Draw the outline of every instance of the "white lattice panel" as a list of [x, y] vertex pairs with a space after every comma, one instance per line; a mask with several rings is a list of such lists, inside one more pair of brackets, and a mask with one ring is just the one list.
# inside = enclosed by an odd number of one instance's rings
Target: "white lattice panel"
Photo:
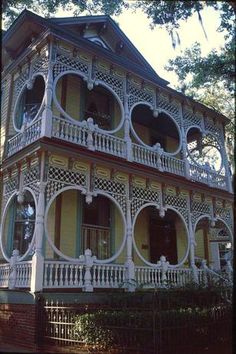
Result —
[[191, 207], [193, 212], [200, 212], [202, 214], [210, 214], [211, 210], [211, 205], [207, 203], [202, 202], [192, 201], [192, 203]]
[[99, 178], [95, 177], [94, 180], [94, 188], [95, 190], [98, 189], [110, 192], [111, 193], [115, 193], [123, 195], [127, 194], [126, 193], [126, 188], [125, 184], [115, 181], [103, 178]]
[[12, 177], [14, 178], [10, 178], [6, 181], [5, 186], [5, 191], [4, 195], [12, 194], [13, 192], [17, 190], [18, 186], [18, 178], [16, 177]]
[[28, 79], [28, 69], [25, 69], [20, 75], [14, 82], [13, 89], [12, 101], [11, 106], [11, 116], [13, 115], [13, 111], [17, 97], [19, 96], [19, 94], [23, 87], [26, 83]]
[[110, 180], [103, 178], [94, 177], [94, 181], [93, 187], [94, 191], [99, 190], [107, 192], [115, 199], [116, 199], [124, 212], [126, 212], [126, 185], [122, 183], [116, 181]]
[[80, 59], [71, 58], [71, 57], [63, 55], [59, 54], [61, 55], [57, 55], [56, 62], [56, 63], [53, 70], [54, 76], [55, 77], [60, 73], [66, 70], [71, 69], [87, 74], [88, 74], [88, 64], [84, 62]]
[[209, 215], [207, 216], [212, 217], [211, 212], [211, 205], [207, 203], [202, 202], [192, 201], [191, 206], [191, 217], [192, 223], [194, 226], [196, 222], [201, 216], [205, 215]]
[[35, 182], [30, 184], [30, 189], [33, 191], [36, 198], [37, 201], [38, 199], [40, 190], [39, 192], [39, 186], [38, 182]]
[[223, 220], [233, 233], [233, 221], [232, 216], [230, 210], [222, 207], [217, 207], [216, 206], [215, 211], [216, 216], [218, 216]]
[[30, 184], [35, 182], [35, 181], [39, 180], [39, 166], [36, 166], [32, 168], [26, 170], [24, 174], [24, 186], [26, 186]]
[[38, 72], [42, 72], [42, 73], [46, 74], [48, 70], [48, 62], [49, 64], [48, 58], [44, 55], [45, 56], [41, 56], [36, 59], [33, 65], [32, 72], [32, 74], [34, 74]]
[[172, 207], [178, 211], [182, 215], [186, 222], [187, 224], [188, 220], [188, 215], [189, 213], [188, 208], [187, 199], [181, 197], [176, 195], [172, 195], [164, 193], [163, 196], [163, 203], [165, 207], [171, 206]]
[[183, 113], [184, 127], [188, 128], [187, 127], [192, 125], [196, 125], [200, 127], [201, 127], [201, 117], [187, 109], [184, 108], [183, 111]]
[[124, 93], [124, 80], [123, 80], [119, 77], [118, 77], [114, 74], [110, 74], [106, 72], [104, 72], [100, 70], [96, 70], [95, 73], [95, 78], [104, 82], [112, 88], [123, 101]]
[[180, 122], [180, 110], [178, 105], [173, 102], [170, 102], [162, 96], [161, 95], [158, 99], [158, 107], [168, 112], [172, 118], [174, 118], [179, 124]]
[[142, 199], [140, 199], [134, 198], [133, 200], [132, 198], [131, 205], [131, 214], [132, 220], [136, 214], [141, 207], [148, 202]]
[[148, 188], [144, 189], [144, 188], [137, 187], [133, 187], [132, 190], [132, 198], [136, 198], [144, 200], [149, 202], [153, 201], [157, 203], [159, 203], [160, 199], [159, 198], [159, 194], [158, 192]]
[[131, 107], [133, 103], [141, 101], [149, 102], [147, 103], [153, 104], [154, 100], [153, 94], [149, 91], [144, 88], [142, 89], [139, 88], [129, 82], [129, 108]]
[[143, 204], [144, 205], [146, 203], [153, 202], [157, 204], [161, 203], [160, 202], [160, 197], [158, 191], [151, 190], [150, 188], [144, 188], [136, 187], [132, 187], [132, 194], [131, 209], [131, 213], [132, 219]]
[[47, 202], [52, 198], [55, 193], [62, 189], [65, 185], [65, 183], [63, 183], [55, 181], [50, 181], [47, 183], [46, 190], [46, 196]]
[[68, 185], [79, 186], [85, 187], [87, 183], [87, 179], [86, 175], [79, 172], [75, 172], [70, 170], [67, 170], [51, 166], [50, 165], [48, 172], [48, 181], [46, 189], [46, 193], [47, 201], [58, 191], [63, 188], [63, 187]]
[[62, 169], [56, 167], [50, 166], [48, 172], [48, 180], [60, 181], [60, 182], [71, 185], [86, 186], [86, 175], [79, 172], [75, 172], [70, 170]]
[[220, 127], [217, 126], [213, 120], [214, 119], [206, 118], [204, 124], [205, 122], [205, 129], [210, 132], [219, 137], [221, 134], [221, 132]]

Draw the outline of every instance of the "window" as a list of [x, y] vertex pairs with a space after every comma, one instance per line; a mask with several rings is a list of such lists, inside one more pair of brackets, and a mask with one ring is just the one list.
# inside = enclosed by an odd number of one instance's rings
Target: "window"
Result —
[[95, 88], [97, 89], [90, 92], [89, 91], [86, 98], [85, 111], [85, 119], [88, 119], [90, 117], [94, 119], [95, 124], [98, 124], [99, 128], [106, 130], [110, 130], [112, 129], [112, 125], [111, 108], [112, 100], [110, 96], [101, 88]]
[[20, 254], [21, 255], [25, 254], [29, 247], [34, 233], [35, 223], [35, 205], [33, 197], [30, 192], [24, 192], [24, 199], [22, 203], [17, 202], [17, 196], [15, 196], [10, 204], [8, 212], [6, 218], [5, 224], [7, 248], [9, 256], [12, 254], [13, 249], [18, 249]]
[[111, 235], [110, 220], [110, 202], [107, 198], [103, 197], [94, 198], [92, 204], [87, 204], [84, 200], [83, 205], [83, 211], [82, 234], [82, 245], [83, 253], [87, 248], [91, 249], [93, 254], [97, 256], [98, 259], [105, 259], [110, 257], [110, 251], [111, 247], [110, 242]]
[[218, 244], [219, 250], [220, 268], [222, 269], [225, 265], [226, 267], [227, 261], [232, 261], [232, 247], [231, 242], [222, 242]]

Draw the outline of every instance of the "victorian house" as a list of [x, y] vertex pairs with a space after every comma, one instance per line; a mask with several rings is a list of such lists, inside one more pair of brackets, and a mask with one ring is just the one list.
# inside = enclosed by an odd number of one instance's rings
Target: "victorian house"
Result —
[[3, 36], [1, 110], [1, 218], [0, 287], [12, 289], [25, 288], [33, 292], [74, 288], [78, 291], [93, 291], [98, 288], [123, 288], [132, 292], [140, 286], [151, 288], [165, 285], [182, 286], [190, 282], [205, 283], [214, 279], [230, 282], [233, 240], [232, 189], [231, 176], [225, 146], [225, 127], [229, 121], [226, 117], [169, 87], [169, 83], [157, 74], [117, 25], [109, 16], [94, 16], [45, 19], [25, 9]]

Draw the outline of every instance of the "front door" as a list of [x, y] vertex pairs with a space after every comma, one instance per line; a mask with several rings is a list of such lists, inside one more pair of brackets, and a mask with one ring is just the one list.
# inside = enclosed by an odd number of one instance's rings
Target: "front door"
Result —
[[171, 264], [177, 264], [177, 253], [176, 232], [174, 222], [169, 221], [162, 219], [156, 215], [156, 218], [150, 217], [149, 227], [150, 247], [150, 259], [151, 263], [157, 263], [157, 262], [163, 254]]

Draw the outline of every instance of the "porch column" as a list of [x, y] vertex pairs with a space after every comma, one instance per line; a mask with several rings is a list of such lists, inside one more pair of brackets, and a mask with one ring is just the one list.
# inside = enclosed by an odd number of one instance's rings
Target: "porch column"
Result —
[[34, 254], [32, 258], [32, 264], [31, 287], [31, 292], [37, 292], [43, 290], [43, 283], [44, 261], [44, 257], [42, 253], [43, 240], [44, 228], [44, 224], [45, 202], [45, 191], [46, 183], [41, 181], [39, 185], [39, 190], [40, 188], [38, 203], [36, 218], [35, 235], [35, 250]]
[[132, 144], [130, 136], [130, 121], [129, 116], [128, 97], [128, 79], [127, 77], [125, 81], [124, 100], [124, 119], [125, 117], [124, 124], [124, 139], [126, 143], [126, 157], [128, 161], [132, 161], [133, 160], [132, 151]]
[[181, 155], [183, 162], [184, 160], [185, 177], [188, 179], [190, 179], [190, 167], [189, 162], [187, 158], [187, 138], [185, 134], [184, 123], [184, 103], [182, 102], [180, 106], [180, 116], [181, 122], [180, 120], [181, 130], [181, 140], [182, 144]]
[[191, 215], [192, 217], [191, 210], [191, 206], [190, 197], [189, 195], [188, 202], [188, 229], [190, 245], [189, 253], [190, 265], [191, 269], [192, 267], [193, 276], [193, 280], [196, 284], [197, 283], [199, 282], [198, 275], [198, 270], [196, 265], [195, 264], [195, 245], [196, 247], [195, 237], [193, 229], [192, 220]]
[[53, 92], [53, 71], [52, 50], [52, 45], [50, 41], [49, 48], [49, 59], [48, 70], [45, 88], [45, 107], [42, 115], [41, 136], [51, 137], [52, 125], [52, 108], [51, 108]]
[[180, 130], [182, 131], [182, 158], [185, 164], [184, 163], [185, 173], [185, 177], [188, 179], [190, 179], [190, 166], [189, 162], [187, 158], [187, 137], [186, 139], [184, 129]]
[[127, 247], [126, 264], [125, 262], [126, 270], [126, 277], [127, 287], [126, 285], [127, 290], [131, 292], [135, 291], [135, 268], [134, 263], [132, 257], [132, 230], [131, 211], [131, 205], [130, 200], [127, 200], [127, 226], [126, 230], [127, 244], [126, 243]]

